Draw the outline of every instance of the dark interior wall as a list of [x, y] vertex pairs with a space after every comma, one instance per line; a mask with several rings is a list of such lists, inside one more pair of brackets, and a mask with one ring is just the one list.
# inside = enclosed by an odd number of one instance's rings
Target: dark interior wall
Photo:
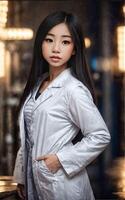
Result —
[[[62, 10], [69, 12], [73, 12], [73, 13], [78, 15], [78, 16], [81, 20], [82, 21], [85, 15], [86, 11], [86, 1], [82, 0], [75, 1], [73, 0], [69, 0], [65, 1], [31, 1], [23, 2], [23, 6], [25, 10], [24, 13], [25, 11], [25, 17], [26, 21], [29, 22], [29, 26], [36, 28], [41, 21], [42, 21], [45, 16], [55, 11]], [[28, 8], [29, 12], [27, 13], [26, 11]], [[25, 21], [22, 22], [25, 24]]]
[[77, 15], [83, 27], [83, 30], [87, 30], [89, 26], [89, 19], [87, 14], [89, 11], [89, 7], [91, 0], [88, 1], [84, 0], [80, 0], [76, 1], [76, 0], [57, 1], [53, 1], [49, 0], [51, 1], [23, 1], [22, 4], [23, 9], [22, 10], [22, 14], [21, 25], [24, 26], [28, 26], [34, 30], [35, 31], [36, 31], [39, 25], [44, 18], [45, 17], [49, 14], [55, 11], [63, 10], [69, 12], [71, 12]]

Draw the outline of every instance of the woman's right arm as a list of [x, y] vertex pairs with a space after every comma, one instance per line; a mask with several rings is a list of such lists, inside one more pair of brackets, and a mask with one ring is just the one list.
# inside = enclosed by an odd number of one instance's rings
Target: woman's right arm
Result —
[[13, 180], [18, 183], [23, 184], [24, 184], [24, 162], [23, 158], [24, 160], [23, 156], [24, 152], [23, 153], [23, 149], [24, 148], [20, 147], [17, 153], [17, 157], [16, 158], [14, 170], [13, 175]]
[[15, 183], [16, 181], [17, 185], [17, 189], [18, 195], [19, 195], [21, 199], [25, 199], [24, 184], [24, 163], [23, 156], [24, 152], [22, 147], [20, 147], [17, 153], [17, 157], [16, 158], [14, 170], [13, 175], [13, 179]]

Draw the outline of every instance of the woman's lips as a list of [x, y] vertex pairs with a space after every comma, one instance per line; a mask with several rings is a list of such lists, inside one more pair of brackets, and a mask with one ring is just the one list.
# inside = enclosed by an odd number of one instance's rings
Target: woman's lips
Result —
[[59, 57], [53, 56], [49, 58], [54, 62], [58, 62], [61, 58]]

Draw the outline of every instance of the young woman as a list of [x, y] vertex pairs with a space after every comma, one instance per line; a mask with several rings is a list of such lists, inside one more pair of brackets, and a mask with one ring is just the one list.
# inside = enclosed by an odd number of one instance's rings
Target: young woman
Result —
[[[19, 122], [21, 141], [21, 146], [18, 152], [14, 172], [14, 176], [15, 180], [18, 184], [17, 188], [19, 194], [22, 199], [35, 200], [94, 200], [94, 196], [90, 184], [86, 169], [86, 166], [94, 160], [106, 147], [110, 140], [110, 135], [106, 125], [95, 104], [94, 94], [89, 71], [86, 64], [84, 50], [83, 37], [81, 28], [78, 22], [77, 17], [72, 14], [61, 11], [53, 13], [46, 17], [40, 25], [36, 35], [32, 65], [30, 74], [20, 102], [20, 113]], [[83, 137], [73, 143], [73, 140], [81, 130]]]

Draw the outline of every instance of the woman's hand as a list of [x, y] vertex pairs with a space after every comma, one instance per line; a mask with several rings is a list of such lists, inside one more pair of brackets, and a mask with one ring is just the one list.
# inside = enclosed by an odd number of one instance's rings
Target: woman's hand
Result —
[[25, 196], [24, 185], [22, 184], [17, 184], [17, 190], [18, 194], [21, 199], [25, 200]]
[[49, 154], [51, 155], [47, 155], [39, 157], [35, 160], [39, 161], [44, 160], [45, 163], [48, 168], [52, 173], [56, 173], [59, 169], [60, 167], [61, 169], [61, 163], [59, 161], [58, 156], [57, 158], [56, 154]]

